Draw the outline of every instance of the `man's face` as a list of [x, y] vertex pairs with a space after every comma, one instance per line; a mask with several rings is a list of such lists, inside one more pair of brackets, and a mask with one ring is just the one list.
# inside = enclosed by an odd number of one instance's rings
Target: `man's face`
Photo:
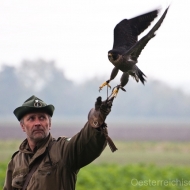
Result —
[[22, 128], [24, 132], [26, 132], [28, 140], [35, 142], [39, 142], [41, 140], [45, 138], [49, 135], [49, 131], [51, 126], [51, 121], [49, 116], [45, 113], [36, 112], [34, 113], [30, 113], [25, 115], [22, 119], [20, 123]]

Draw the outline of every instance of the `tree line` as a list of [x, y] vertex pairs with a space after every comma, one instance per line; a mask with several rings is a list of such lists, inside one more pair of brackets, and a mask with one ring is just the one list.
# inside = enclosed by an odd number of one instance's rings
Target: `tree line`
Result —
[[[101, 95], [104, 100], [106, 97], [106, 87], [103, 91], [99, 92], [99, 85], [107, 79], [107, 76], [103, 79], [95, 78], [86, 81], [82, 84], [78, 85], [66, 78], [63, 72], [58, 69], [53, 61], [48, 62], [43, 60], [32, 61], [24, 60], [19, 68], [14, 67], [12, 66], [4, 65], [0, 73], [0, 116], [12, 117], [12, 113], [14, 109], [22, 104], [24, 100], [25, 100], [32, 95], [34, 95], [55, 106], [55, 117], [87, 117], [88, 112], [94, 105], [96, 98]], [[173, 89], [162, 82], [153, 80], [149, 78], [145, 85], [137, 83], [131, 78], [126, 87], [127, 92], [120, 91], [116, 99], [114, 100], [111, 115], [110, 117], [119, 119], [136, 118], [162, 118], [160, 119], [171, 118], [188, 119], [190, 114], [190, 97], [177, 89]], [[112, 82], [112, 86], [116, 85], [116, 83]]]

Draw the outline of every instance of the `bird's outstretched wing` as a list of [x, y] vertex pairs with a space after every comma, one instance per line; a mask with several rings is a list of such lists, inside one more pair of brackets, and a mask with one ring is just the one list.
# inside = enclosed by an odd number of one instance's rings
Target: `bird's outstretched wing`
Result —
[[150, 12], [133, 18], [128, 20], [129, 19], [125, 19], [123, 20], [115, 26], [114, 31], [114, 38], [113, 49], [120, 47], [125, 47], [123, 48], [128, 49], [136, 43], [138, 35], [144, 31], [157, 16], [158, 14], [158, 10], [155, 10]]
[[126, 55], [125, 54], [127, 55], [131, 54], [132, 58], [132, 59], [137, 60], [137, 59], [139, 56], [141, 52], [149, 41], [149, 40], [155, 36], [155, 33], [161, 25], [166, 15], [169, 8], [169, 6], [165, 11], [162, 16], [155, 25], [148, 33], [147, 35], [146, 35], [142, 38], [134, 45], [122, 55]]
[[130, 25], [132, 30], [132, 34], [136, 36], [140, 35], [143, 31], [149, 27], [151, 23], [158, 15], [159, 10], [153, 10], [155, 11], [149, 12], [147, 13], [133, 18], [129, 20]]

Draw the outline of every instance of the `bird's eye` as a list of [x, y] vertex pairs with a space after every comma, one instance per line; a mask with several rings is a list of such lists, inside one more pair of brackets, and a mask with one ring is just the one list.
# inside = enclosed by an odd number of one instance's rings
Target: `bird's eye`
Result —
[[110, 52], [108, 55], [109, 60], [111, 57], [112, 59], [112, 54]]

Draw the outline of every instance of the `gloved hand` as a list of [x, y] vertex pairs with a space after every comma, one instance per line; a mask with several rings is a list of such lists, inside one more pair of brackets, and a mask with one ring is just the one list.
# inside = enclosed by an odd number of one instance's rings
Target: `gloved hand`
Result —
[[100, 97], [98, 97], [95, 103], [95, 108], [92, 108], [89, 113], [88, 116], [88, 120], [91, 126], [95, 128], [99, 128], [104, 122], [107, 116], [111, 111], [111, 110], [113, 99], [107, 100], [106, 100], [102, 102], [102, 98]]

